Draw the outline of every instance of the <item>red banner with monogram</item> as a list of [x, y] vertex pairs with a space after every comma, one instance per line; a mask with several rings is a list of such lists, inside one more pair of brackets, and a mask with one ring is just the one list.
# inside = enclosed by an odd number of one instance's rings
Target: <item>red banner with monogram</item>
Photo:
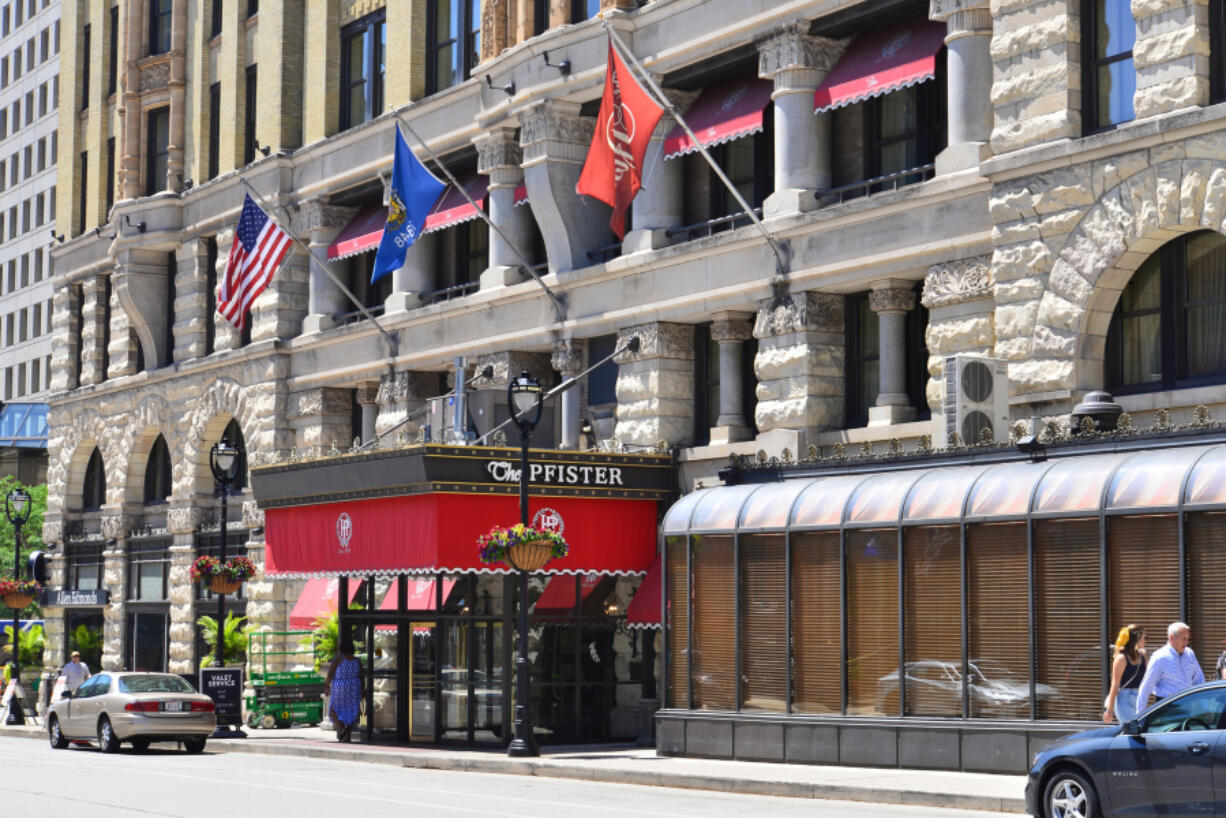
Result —
[[[269, 576], [296, 577], [356, 576], [506, 570], [479, 562], [477, 539], [495, 525], [512, 525], [520, 520], [517, 494], [480, 495], [476, 494], [429, 493], [396, 497], [268, 509], [265, 515], [266, 546], [265, 571]], [[641, 574], [647, 571], [657, 551], [657, 503], [653, 500], [532, 496], [528, 505], [534, 525], [559, 531], [571, 547], [567, 557], [548, 563], [543, 573], [591, 573]]]

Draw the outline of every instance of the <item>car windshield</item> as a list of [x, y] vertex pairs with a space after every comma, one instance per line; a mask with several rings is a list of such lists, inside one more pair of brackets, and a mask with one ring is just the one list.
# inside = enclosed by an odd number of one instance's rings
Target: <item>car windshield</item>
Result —
[[164, 675], [127, 676], [119, 678], [119, 691], [126, 693], [140, 694], [147, 693], [171, 693], [190, 694], [195, 692], [191, 685], [179, 676], [168, 674]]

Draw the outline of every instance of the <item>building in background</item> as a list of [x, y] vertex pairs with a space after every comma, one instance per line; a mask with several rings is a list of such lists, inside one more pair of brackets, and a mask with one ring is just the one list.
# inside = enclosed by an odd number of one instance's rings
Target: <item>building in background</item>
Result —
[[0, 473], [13, 474], [27, 484], [45, 481], [47, 432], [47, 399], [51, 385], [52, 327], [52, 286], [50, 246], [57, 235], [55, 214], [59, 133], [60, 3], [56, 0], [14, 0], [0, 7], [0, 372], [3, 378], [0, 409]]

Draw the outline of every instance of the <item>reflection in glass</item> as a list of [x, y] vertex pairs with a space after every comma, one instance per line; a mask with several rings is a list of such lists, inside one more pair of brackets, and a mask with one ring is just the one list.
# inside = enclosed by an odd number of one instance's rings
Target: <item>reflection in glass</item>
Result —
[[840, 536], [838, 531], [794, 533], [791, 540], [792, 630], [793, 711], [800, 713], [836, 714], [841, 711], [842, 685], [840, 615], [841, 610], [840, 571]]
[[1098, 511], [1102, 501], [1104, 485], [1122, 456], [1116, 455], [1073, 458], [1057, 463], [1044, 474], [1035, 496], [1034, 509], [1035, 513], [1063, 511], [1067, 512], [1088, 511]]
[[689, 612], [689, 589], [687, 559], [688, 544], [686, 537], [668, 537], [665, 545], [667, 597], [665, 616], [668, 658], [666, 707], [689, 708], [688, 656]]
[[784, 534], [742, 536], [740, 540], [739, 584], [741, 667], [741, 710], [783, 712], [786, 708], [788, 668], [785, 595], [778, 592], [786, 586], [787, 578]]
[[1107, 508], [1146, 508], [1177, 505], [1185, 474], [1194, 461], [1205, 450], [1197, 448], [1150, 451], [1134, 455], [1124, 462], [1113, 476], [1108, 493]]
[[[967, 614], [969, 659], [979, 670], [984, 689], [977, 694], [973, 691], [969, 701], [971, 717], [1029, 718], [1030, 638], [1026, 524], [1021, 522], [979, 524], [967, 526], [968, 609]], [[993, 692], [993, 680], [1007, 680], [1006, 695]], [[1041, 688], [1040, 699], [1055, 693], [1049, 688]], [[1027, 691], [1024, 697], [1019, 699], [1016, 693], [1023, 685]]]
[[1161, 253], [1155, 253], [1146, 260], [1132, 277], [1122, 293], [1119, 310], [1120, 356], [1123, 369], [1121, 382], [1128, 385], [1160, 382], [1162, 377], [1161, 332]]
[[1038, 619], [1037, 628], [1038, 682], [1055, 688], [1059, 695], [1038, 701], [1040, 719], [1096, 720], [1101, 718], [1105, 648], [1103, 641], [1099, 579], [1099, 531], [1097, 519], [1079, 520], [1041, 520], [1034, 523], [1035, 559], [1035, 606]]
[[847, 605], [847, 711], [849, 715], [898, 716], [900, 711], [897, 691], [878, 700], [878, 681], [898, 669], [898, 598], [897, 531], [893, 529], [848, 531], [846, 535]]
[[735, 710], [735, 664], [733, 538], [729, 536], [694, 536], [692, 540], [692, 604], [693, 608], [691, 672], [694, 708], [701, 710]]
[[[904, 529], [904, 638], [906, 698], [906, 715], [960, 716], [962, 712], [961, 631], [961, 595], [957, 590], [961, 583], [961, 535], [959, 525], [911, 527]], [[898, 673], [896, 669], [879, 680], [877, 696], [882, 702], [898, 691]]]
[[863, 475], [821, 478], [812, 482], [805, 490], [797, 502], [791, 523], [793, 527], [837, 526], [842, 522], [846, 502], [852, 491], [866, 479]]
[[1185, 297], [1187, 330], [1187, 376], [1192, 377], [1226, 372], [1226, 346], [1221, 342], [1226, 329], [1226, 237], [1214, 232], [1204, 232], [1187, 239], [1187, 268]]
[[1226, 452], [1226, 448], [1219, 447], [1217, 450], [1203, 458], [1197, 464], [1188, 480], [1185, 503], [1201, 505], [1215, 503], [1226, 503], [1226, 458], [1221, 456]]

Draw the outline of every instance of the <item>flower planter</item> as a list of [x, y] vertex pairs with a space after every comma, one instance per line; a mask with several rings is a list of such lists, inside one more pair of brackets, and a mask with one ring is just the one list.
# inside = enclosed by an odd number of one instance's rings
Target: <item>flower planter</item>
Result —
[[10, 593], [3, 596], [3, 601], [5, 605], [14, 610], [22, 610], [33, 602], [35, 595], [31, 593]]
[[512, 566], [523, 571], [538, 571], [548, 563], [552, 556], [552, 546], [548, 540], [531, 540], [510, 546], [507, 551], [508, 558]]
[[208, 585], [210, 591], [217, 594], [230, 595], [238, 591], [241, 586], [241, 581], [234, 580], [223, 576], [218, 575], [210, 578]]

